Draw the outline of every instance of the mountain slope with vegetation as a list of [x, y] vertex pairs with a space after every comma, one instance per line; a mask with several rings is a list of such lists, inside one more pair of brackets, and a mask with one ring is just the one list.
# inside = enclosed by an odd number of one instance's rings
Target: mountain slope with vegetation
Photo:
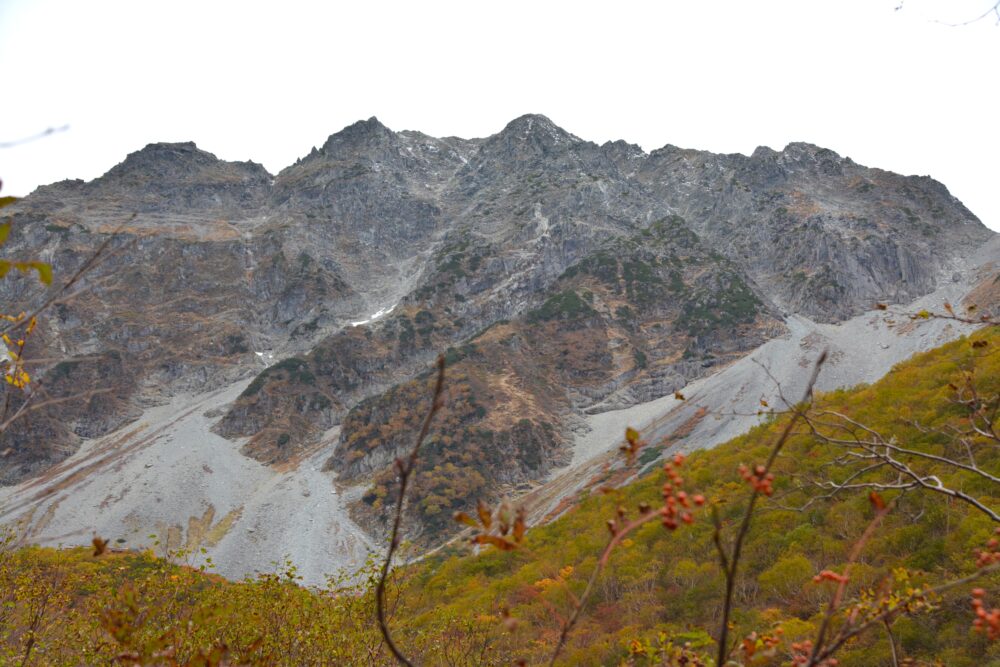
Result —
[[[210, 510], [235, 518], [235, 528], [212, 548], [232, 576], [266, 565], [264, 549], [285, 544], [314, 582], [327, 551], [316, 544], [333, 533], [342, 558], [358, 565], [358, 552], [384, 535], [394, 462], [420, 411], [423, 375], [439, 352], [446, 352], [454, 371], [453, 404], [435, 427], [417, 481], [426, 501], [408, 511], [421, 545], [439, 545], [454, 534], [449, 513], [535, 491], [605, 450], [598, 422], [615, 411], [639, 408], [651, 425], [674, 392], [722, 373], [770, 342], [861, 317], [878, 303], [909, 305], [947, 290], [953, 302], [977, 284], [998, 238], [937, 181], [867, 168], [825, 149], [802, 143], [741, 157], [668, 147], [648, 153], [623, 141], [594, 145], [533, 114], [515, 119], [491, 137], [466, 140], [392, 131], [374, 118], [351, 124], [274, 176], [253, 162], [226, 162], [190, 143], [150, 144], [95, 181], [53, 183], [10, 205], [14, 230], [4, 251], [50, 262], [57, 280], [48, 292], [18, 277], [0, 282], [0, 300], [10, 314], [33, 310], [98, 253], [71, 298], [61, 299], [40, 322], [24, 352], [36, 384], [58, 403], [32, 411], [0, 435], [0, 520], [21, 523], [43, 543], [85, 543], [95, 530], [140, 547], [164, 525], [178, 535]], [[959, 334], [958, 326], [933, 339], [917, 331], [904, 350], [925, 349]], [[291, 541], [275, 526], [316, 525], [309, 539]], [[336, 496], [321, 521], [301, 500]], [[891, 345], [892, 360], [902, 358], [894, 338], [865, 336], [860, 345]], [[879, 375], [846, 371], [834, 387]], [[698, 448], [703, 429], [695, 429], [689, 446]]]
[[[815, 636], [840, 574], [851, 568], [844, 592], [850, 604], [902, 595], [973, 573], [988, 560], [998, 523], [988, 515], [999, 508], [1000, 445], [994, 429], [976, 415], [995, 416], [1000, 402], [1000, 330], [994, 326], [904, 362], [876, 384], [820, 395], [795, 426], [773, 468], [773, 494], [758, 504], [735, 582], [731, 638], [753, 635], [754, 665], [790, 664], [796, 645]], [[779, 415], [742, 437], [672, 464], [669, 474], [658, 468], [625, 487], [585, 489], [570, 512], [550, 524], [531, 528], [519, 548], [471, 553], [457, 544], [394, 572], [389, 588], [389, 621], [397, 644], [419, 664], [498, 665], [520, 660], [545, 665], [578, 599], [586, 600], [558, 664], [669, 664], [658, 647], [714, 655], [724, 583], [714, 546], [713, 511], [723, 540], [730, 541], [752, 491], [745, 480], [768, 456], [792, 415]], [[335, 578], [325, 592], [297, 588], [295, 567], [276, 565], [276, 574], [237, 584], [133, 552], [94, 557], [80, 550], [0, 549], [0, 571], [5, 599], [2, 633], [11, 660], [31, 654], [48, 664], [78, 664], [124, 655], [141, 664], [155, 664], [166, 655], [184, 665], [200, 654], [259, 664], [394, 664], [377, 632], [372, 588], [378, 571], [372, 563], [351, 586]], [[915, 664], [967, 667], [1000, 663], [1000, 644], [973, 630], [972, 586], [984, 588], [987, 606], [997, 606], [1000, 573], [995, 572], [906, 608], [846, 644], [837, 655], [840, 666]], [[583, 589], [609, 539], [607, 521], [636, 516], [637, 507], [660, 505], [665, 481], [706, 498], [690, 523], [669, 531], [653, 520], [621, 540], [587, 598]], [[884, 467], [859, 472], [848, 452], [862, 452], [872, 433], [916, 453], [911, 463], [921, 476], [964, 495], [952, 496], [927, 488], [892, 489], [897, 473]], [[861, 483], [883, 485], [874, 505], [868, 487], [850, 488]], [[831, 482], [845, 487], [835, 493], [821, 485]], [[641, 448], [632, 468], [643, 468]], [[848, 617], [837, 614], [834, 629]]]

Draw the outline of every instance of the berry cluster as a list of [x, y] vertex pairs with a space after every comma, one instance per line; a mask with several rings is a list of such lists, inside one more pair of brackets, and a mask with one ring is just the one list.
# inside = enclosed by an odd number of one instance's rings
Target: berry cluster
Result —
[[973, 629], [977, 632], [985, 632], [989, 641], [994, 641], [1000, 638], [1000, 609], [994, 608], [988, 612], [983, 602], [983, 598], [985, 595], [985, 590], [981, 588], [977, 588], [972, 591], [972, 606], [977, 618], [973, 621]]
[[756, 465], [752, 472], [746, 465], [740, 465], [739, 470], [740, 476], [758, 492], [762, 493], [767, 496], [771, 496], [773, 492], [773, 485], [774, 475], [768, 472], [766, 468], [762, 465]]
[[997, 537], [991, 538], [987, 544], [985, 549], [979, 551], [976, 563], [978, 568], [982, 568], [1000, 562], [1000, 533], [1000, 527], [995, 530]]
[[700, 506], [704, 504], [705, 498], [699, 494], [689, 498], [683, 487], [684, 480], [677, 470], [684, 464], [684, 455], [679, 453], [674, 456], [672, 461], [668, 461], [664, 464], [663, 469], [669, 479], [662, 487], [662, 494], [664, 501], [664, 506], [659, 510], [663, 517], [662, 525], [669, 530], [677, 529], [679, 520], [690, 525], [693, 521], [693, 516], [689, 510], [692, 504]]

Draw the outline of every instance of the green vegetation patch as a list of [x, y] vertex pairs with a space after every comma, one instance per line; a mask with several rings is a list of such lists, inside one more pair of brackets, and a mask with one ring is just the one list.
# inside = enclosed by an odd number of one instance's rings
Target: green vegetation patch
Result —
[[526, 319], [532, 323], [556, 320], [574, 320], [595, 315], [596, 311], [574, 290], [565, 290], [548, 298], [540, 307], [529, 312]]

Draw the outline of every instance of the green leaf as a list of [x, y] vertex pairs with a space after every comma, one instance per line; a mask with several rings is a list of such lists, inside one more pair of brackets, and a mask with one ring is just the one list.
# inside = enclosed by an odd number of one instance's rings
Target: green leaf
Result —
[[51, 285], [53, 280], [53, 275], [52, 266], [47, 263], [36, 261], [30, 262], [30, 266], [36, 270], [40, 281], [46, 285]]
[[41, 282], [47, 285], [52, 284], [52, 269], [50, 264], [37, 261], [32, 261], [28, 262], [16, 262], [12, 265], [22, 272], [27, 273], [34, 269], [38, 273], [38, 277]]

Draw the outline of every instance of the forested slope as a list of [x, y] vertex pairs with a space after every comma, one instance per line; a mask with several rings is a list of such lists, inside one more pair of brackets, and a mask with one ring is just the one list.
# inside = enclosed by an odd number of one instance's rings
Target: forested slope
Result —
[[[850, 607], [858, 600], [878, 601], [974, 573], [997, 548], [989, 545], [998, 524], [988, 514], [999, 507], [1000, 446], [981, 421], [982, 435], [970, 431], [969, 414], [995, 414], [1000, 388], [1000, 329], [993, 327], [907, 361], [875, 385], [818, 396], [806, 420], [799, 420], [772, 470], [774, 494], [759, 502], [736, 577], [731, 637], [741, 639], [756, 631], [759, 647], [751, 665], [791, 664], [793, 644], [814, 637], [835, 587], [823, 573], [843, 574], [857, 547], [844, 596]], [[257, 664], [392, 664], [378, 636], [371, 588], [376, 569], [369, 566], [352, 587], [313, 592], [296, 586], [294, 567], [276, 565], [277, 574], [237, 584], [137, 553], [106, 554], [33, 548], [3, 551], [0, 562], [5, 660], [34, 664], [97, 664], [125, 654], [129, 663], [186, 664], [202, 650], [208, 663], [228, 652], [230, 659]], [[666, 473], [658, 469], [622, 489], [592, 489], [576, 507], [549, 525], [530, 528], [523, 543], [509, 552], [487, 547], [475, 555], [458, 544], [396, 572], [389, 588], [390, 623], [398, 645], [419, 664], [546, 664], [609, 536], [607, 522], [621, 511], [633, 518], [642, 504], [660, 505]], [[722, 541], [731, 541], [751, 491], [738, 470], [763, 463], [789, 418], [785, 415], [713, 450], [694, 453], [673, 469], [675, 486], [705, 497], [704, 507], [692, 506], [693, 521], [670, 531], [654, 520], [633, 532], [614, 550], [570, 635], [559, 664], [660, 664], [655, 647], [665, 641], [714, 657], [724, 584], [713, 542], [712, 508], [719, 514]], [[911, 606], [846, 644], [837, 655], [840, 666], [891, 665], [890, 633], [900, 660], [957, 667], [1000, 664], [1000, 645], [972, 629], [971, 588], [983, 587], [987, 610], [999, 604], [1000, 578], [997, 571]], [[898, 484], [897, 470], [861, 471], [843, 455], [866, 450], [832, 442], [850, 431], [857, 442], [871, 442], [870, 434], [921, 455], [906, 459], [919, 474], [961, 494], [957, 498], [925, 489], [881, 490], [879, 501], [888, 504], [882, 520], [872, 523], [879, 506], [869, 498], [869, 487], [833, 493], [816, 485], [827, 482]], [[834, 427], [834, 415], [868, 427]], [[837, 613], [834, 628], [847, 617]]]

